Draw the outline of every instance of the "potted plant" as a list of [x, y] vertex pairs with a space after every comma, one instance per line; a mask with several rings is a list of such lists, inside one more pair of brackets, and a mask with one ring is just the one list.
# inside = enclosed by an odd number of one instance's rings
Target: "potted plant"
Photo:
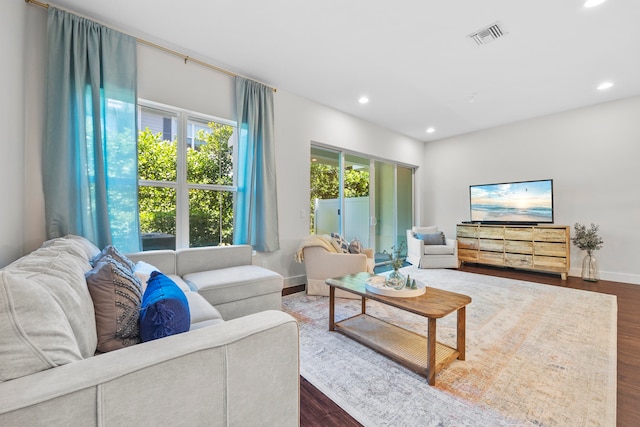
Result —
[[598, 234], [599, 226], [592, 223], [589, 229], [584, 225], [578, 223], [574, 224], [575, 234], [573, 238], [571, 239], [574, 245], [583, 250], [587, 251], [582, 264], [582, 280], [591, 281], [595, 282], [599, 280], [598, 264], [596, 259], [593, 255], [593, 252], [599, 249], [603, 246], [603, 240]]

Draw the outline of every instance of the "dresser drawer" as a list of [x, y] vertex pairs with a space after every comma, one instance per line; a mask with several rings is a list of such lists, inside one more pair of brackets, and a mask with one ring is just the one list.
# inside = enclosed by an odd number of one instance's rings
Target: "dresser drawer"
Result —
[[459, 250], [462, 249], [471, 249], [475, 250], [479, 249], [478, 239], [465, 237], [458, 237], [457, 241]]
[[530, 241], [517, 241], [505, 240], [505, 253], [529, 254], [533, 254], [534, 244]]
[[505, 256], [505, 266], [519, 268], [531, 268], [533, 265], [533, 256], [531, 255], [518, 254], [506, 253]]
[[505, 230], [505, 239], [510, 240], [514, 240], [533, 241], [533, 230], [529, 227], [525, 228], [507, 227]]
[[558, 257], [565, 257], [567, 253], [567, 247], [565, 243], [548, 243], [534, 242], [534, 253], [537, 255], [542, 255]]
[[540, 256], [533, 256], [533, 268], [550, 271], [567, 272], [567, 259], [565, 258], [554, 257]]
[[477, 237], [477, 233], [478, 227], [474, 226], [472, 226], [458, 225], [456, 231], [457, 237], [468, 237], [473, 238]]
[[459, 249], [458, 252], [458, 258], [460, 261], [473, 262], [473, 263], [477, 262], [478, 258], [478, 251], [476, 250]]
[[504, 252], [504, 240], [480, 239], [479, 242], [479, 249], [485, 251]]
[[504, 239], [504, 227], [483, 227], [478, 229], [478, 237], [488, 239]]
[[497, 265], [504, 265], [504, 254], [500, 252], [492, 252], [478, 251], [478, 262], [481, 263]]
[[533, 235], [534, 241], [541, 242], [566, 242], [566, 229], [542, 228], [534, 228]]

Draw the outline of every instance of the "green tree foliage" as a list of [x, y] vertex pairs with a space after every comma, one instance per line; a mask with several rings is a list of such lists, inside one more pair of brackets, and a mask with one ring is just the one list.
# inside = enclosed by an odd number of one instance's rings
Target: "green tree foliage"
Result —
[[[327, 164], [312, 162], [310, 170], [310, 230], [313, 234], [315, 216], [314, 212], [316, 199], [334, 199], [339, 197], [339, 167]], [[349, 198], [354, 197], [365, 197], [369, 195], [369, 182], [370, 176], [368, 170], [346, 168], [344, 175], [344, 187], [345, 197]]]
[[[210, 122], [207, 130], [199, 130], [196, 135], [194, 147], [187, 147], [187, 183], [192, 184], [208, 184], [228, 186], [233, 184], [233, 149], [228, 142], [234, 132], [231, 126]], [[233, 236], [233, 193], [222, 189], [202, 189], [190, 188], [189, 193], [189, 235], [190, 247], [225, 244], [231, 244]], [[154, 134], [147, 128], [139, 133], [138, 144], [139, 174], [140, 180], [145, 180], [176, 183], [177, 141], [164, 140], [161, 133]], [[138, 186], [141, 233], [158, 232], [176, 235], [176, 214], [177, 198], [176, 187]]]
[[[137, 235], [136, 218], [135, 199], [129, 196], [128, 190], [133, 190], [132, 185], [134, 185], [136, 175], [135, 148], [131, 142], [135, 132], [130, 129], [125, 129], [120, 132], [112, 133], [107, 132], [107, 140], [106, 161], [109, 166], [106, 171], [108, 175], [108, 182], [118, 182], [117, 185], [107, 185], [107, 189], [109, 201], [109, 213], [111, 232], [116, 242], [119, 237]], [[86, 166], [91, 169], [91, 175], [95, 174], [92, 161]], [[90, 191], [95, 193], [95, 183], [92, 179]], [[127, 191], [121, 191], [126, 185]], [[95, 156], [92, 150], [90, 156]]]
[[345, 172], [345, 197], [349, 198], [354, 197], [365, 197], [369, 195], [369, 182], [370, 178], [368, 170], [347, 169]]
[[[176, 163], [177, 145], [176, 141], [163, 140], [162, 133], [154, 134], [148, 128], [139, 132], [138, 141], [138, 175], [141, 180], [168, 182], [176, 182]], [[138, 197], [141, 233], [158, 232], [176, 235], [176, 188], [145, 186], [138, 186]]]

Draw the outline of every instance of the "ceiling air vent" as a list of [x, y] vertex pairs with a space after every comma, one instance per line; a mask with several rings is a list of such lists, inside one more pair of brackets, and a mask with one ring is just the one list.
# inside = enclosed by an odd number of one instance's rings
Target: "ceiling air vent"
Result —
[[468, 37], [475, 41], [477, 45], [484, 45], [504, 36], [506, 33], [499, 22], [495, 22], [489, 26], [483, 28], [475, 32], [468, 35]]

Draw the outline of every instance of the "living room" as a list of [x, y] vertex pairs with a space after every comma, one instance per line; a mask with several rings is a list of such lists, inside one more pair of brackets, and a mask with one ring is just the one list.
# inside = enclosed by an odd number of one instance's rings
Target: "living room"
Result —
[[[599, 224], [605, 246], [598, 253], [602, 279], [640, 285], [640, 264], [634, 259], [640, 230], [628, 227], [640, 212], [640, 203], [635, 186], [640, 177], [636, 162], [640, 132], [640, 94], [606, 100], [601, 103], [526, 119], [460, 135], [426, 141], [409, 137], [279, 88], [274, 95], [276, 115], [276, 157], [281, 250], [274, 253], [257, 253], [255, 262], [284, 275], [286, 287], [304, 284], [304, 267], [293, 260], [301, 240], [308, 234], [309, 156], [311, 143], [316, 143], [416, 167], [414, 223], [425, 225], [438, 224], [448, 237], [455, 235], [455, 224], [469, 219], [469, 185], [497, 182], [553, 178], [554, 184], [555, 223], [572, 226], [575, 222]], [[0, 163], [0, 174], [5, 202], [0, 230], [0, 265], [5, 265], [40, 246], [45, 239], [44, 206], [40, 157], [44, 118], [46, 68], [46, 10], [18, 0], [3, 1], [0, 32], [5, 58], [0, 86], [3, 96], [2, 124], [6, 141]], [[233, 119], [233, 81], [229, 77], [144, 45], [138, 45], [138, 97], [228, 119]], [[570, 276], [579, 276], [583, 252], [572, 246]]]

